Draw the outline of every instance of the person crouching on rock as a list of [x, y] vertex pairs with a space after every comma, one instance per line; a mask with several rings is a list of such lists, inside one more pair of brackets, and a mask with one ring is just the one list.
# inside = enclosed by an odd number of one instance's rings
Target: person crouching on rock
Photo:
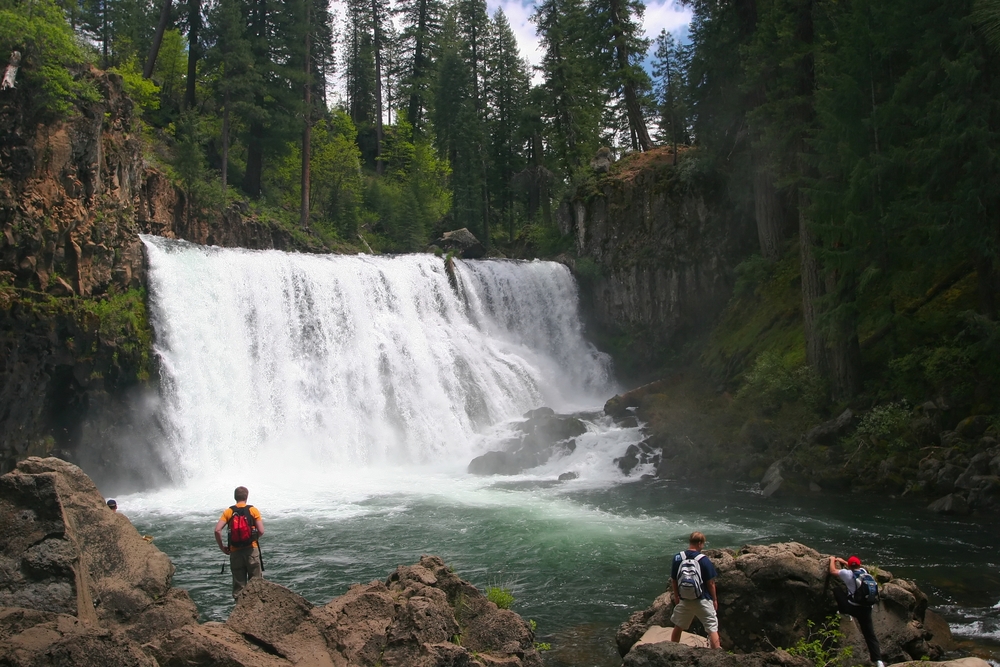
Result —
[[[859, 557], [851, 555], [847, 561], [832, 555], [829, 560], [829, 574], [838, 577], [846, 586], [846, 590], [836, 586], [833, 591], [840, 613], [852, 616], [857, 620], [867, 645], [872, 663], [879, 667], [884, 667], [881, 657], [881, 648], [875, 632], [872, 617], [872, 608], [877, 598], [878, 592], [874, 578], [863, 568]], [[843, 564], [847, 569], [838, 568], [838, 564]]]
[[[216, 525], [214, 533], [217, 544], [222, 551], [230, 556], [230, 565], [233, 581], [233, 597], [236, 598], [251, 578], [260, 577], [262, 572], [257, 539], [265, 533], [261, 513], [253, 505], [247, 505], [248, 490], [245, 486], [235, 488], [234, 497], [236, 504], [225, 509]], [[227, 545], [223, 546], [222, 529], [228, 525], [228, 536]]]
[[717, 649], [721, 647], [718, 629], [718, 600], [715, 580], [717, 573], [710, 559], [701, 552], [706, 542], [705, 534], [695, 531], [690, 536], [688, 549], [674, 556], [671, 571], [672, 600], [675, 605], [671, 617], [673, 628], [671, 640], [679, 643], [683, 631], [687, 630], [695, 617], [699, 619], [707, 632], [711, 647]]

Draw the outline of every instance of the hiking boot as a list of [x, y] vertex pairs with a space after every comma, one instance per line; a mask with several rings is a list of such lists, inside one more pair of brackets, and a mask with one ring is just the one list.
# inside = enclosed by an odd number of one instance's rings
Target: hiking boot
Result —
[[885, 665], [883, 661], [882, 660], [878, 660], [877, 662], [876, 660], [876, 667], [885, 667]]

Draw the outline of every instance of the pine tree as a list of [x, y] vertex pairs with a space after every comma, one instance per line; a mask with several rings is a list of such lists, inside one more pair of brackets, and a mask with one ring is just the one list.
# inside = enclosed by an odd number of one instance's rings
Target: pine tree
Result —
[[513, 189], [512, 180], [514, 175], [524, 169], [525, 163], [524, 137], [520, 125], [530, 86], [530, 78], [528, 66], [520, 57], [516, 38], [502, 9], [498, 8], [493, 17], [487, 48], [485, 87], [486, 108], [489, 112], [489, 125], [491, 137], [490, 169], [490, 190], [498, 203], [501, 217], [507, 222], [508, 238], [512, 243], [514, 235]]
[[435, 61], [444, 10], [443, 4], [438, 0], [400, 0], [396, 4], [396, 11], [401, 23], [401, 43], [400, 94], [408, 97], [407, 110], [407, 119], [418, 134], [422, 131], [425, 118], [427, 114], [431, 88], [435, 75]]
[[651, 88], [651, 82], [642, 65], [649, 47], [649, 41], [643, 37], [641, 23], [644, 7], [641, 0], [591, 0], [590, 16], [593, 29], [590, 35], [595, 42], [597, 57], [605, 74], [603, 85], [621, 100], [630, 144], [633, 150], [648, 151], [652, 144], [647, 128], [644, 112], [644, 97]]
[[573, 173], [594, 155], [599, 145], [601, 113], [605, 106], [606, 93], [594, 83], [601, 80], [600, 63], [592, 57], [587, 49], [592, 37], [583, 4], [578, 0], [545, 0], [537, 6], [532, 18], [538, 28], [541, 43], [545, 50], [541, 67], [544, 78], [543, 87], [546, 93], [543, 115], [548, 118], [552, 126], [551, 140], [561, 168], [566, 175]]
[[656, 41], [656, 47], [653, 64], [653, 75], [656, 80], [655, 89], [659, 113], [659, 123], [658, 140], [672, 146], [673, 156], [673, 164], [677, 164], [678, 144], [689, 144], [688, 117], [688, 110], [685, 97], [687, 60], [686, 51], [669, 32], [662, 30]]

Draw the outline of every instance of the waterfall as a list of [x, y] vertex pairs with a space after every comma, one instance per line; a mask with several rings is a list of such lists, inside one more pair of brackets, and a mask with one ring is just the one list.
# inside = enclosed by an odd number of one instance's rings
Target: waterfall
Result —
[[170, 461], [182, 479], [227, 465], [280, 465], [324, 469], [435, 462], [467, 456], [478, 433], [544, 404], [563, 411], [599, 405], [612, 389], [609, 359], [583, 339], [576, 286], [567, 267], [554, 262], [493, 260], [455, 262], [455, 287], [450, 283], [442, 259], [430, 255], [380, 256], [315, 255], [206, 247], [144, 235], [149, 267], [150, 306], [161, 370], [161, 408]]

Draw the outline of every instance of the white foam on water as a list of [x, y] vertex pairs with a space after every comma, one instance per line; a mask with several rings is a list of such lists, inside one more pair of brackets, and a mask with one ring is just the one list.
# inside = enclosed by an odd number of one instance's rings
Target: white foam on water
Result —
[[[583, 337], [575, 282], [564, 264], [536, 261], [456, 261], [453, 286], [441, 259], [428, 254], [392, 257], [322, 255], [212, 248], [144, 235], [148, 258], [151, 313], [161, 367], [162, 417], [167, 433], [163, 460], [171, 461], [175, 486], [129, 498], [134, 512], [209, 512], [238, 485], [251, 487], [253, 501], [279, 512], [351, 516], [381, 510], [364, 504], [367, 499], [383, 496], [439, 496], [465, 503], [515, 502], [509, 495], [489, 492], [493, 480], [466, 475], [467, 462], [511, 435], [510, 423], [526, 411], [546, 404], [560, 412], [598, 408], [615, 390], [608, 359]], [[568, 471], [578, 473], [574, 487], [613, 485], [623, 478], [610, 461], [640, 437], [638, 429], [619, 429], [608, 419], [591, 419], [573, 452], [514, 479], [550, 479]]]

